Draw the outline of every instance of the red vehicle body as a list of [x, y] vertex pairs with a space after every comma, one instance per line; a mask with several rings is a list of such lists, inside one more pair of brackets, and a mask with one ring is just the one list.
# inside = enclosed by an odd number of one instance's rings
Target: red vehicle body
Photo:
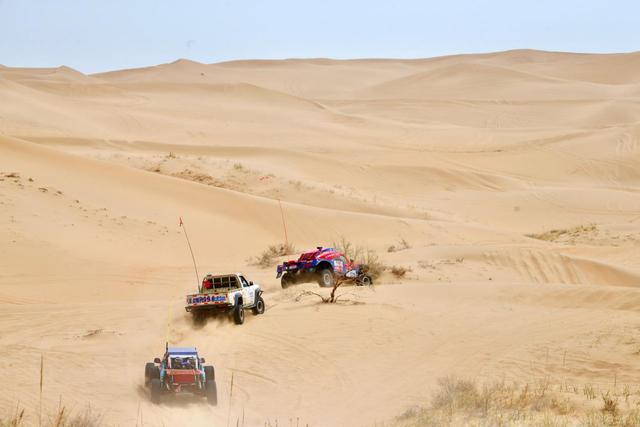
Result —
[[294, 284], [300, 283], [317, 281], [321, 287], [332, 287], [335, 283], [337, 278], [346, 278], [353, 279], [357, 284], [364, 285], [368, 285], [372, 284], [372, 280], [370, 276], [366, 274], [367, 270], [366, 266], [356, 264], [343, 253], [333, 248], [328, 248], [318, 247], [314, 250], [303, 253], [297, 260], [287, 261], [277, 267], [277, 278], [281, 278], [281, 284], [282, 288], [286, 288]]
[[195, 347], [167, 347], [163, 358], [156, 358], [153, 363], [146, 363], [145, 368], [145, 385], [149, 387], [152, 402], [159, 403], [162, 395], [167, 394], [191, 393], [192, 395], [205, 396], [209, 404], [217, 405], [217, 389], [215, 381], [215, 371], [213, 366], [204, 365], [205, 359], [200, 357]]

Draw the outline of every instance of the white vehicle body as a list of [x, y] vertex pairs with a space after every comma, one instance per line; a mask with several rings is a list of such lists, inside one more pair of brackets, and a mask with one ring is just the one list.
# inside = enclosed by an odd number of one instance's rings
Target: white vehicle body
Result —
[[187, 295], [185, 310], [195, 315], [205, 312], [211, 312], [234, 311], [240, 307], [243, 309], [253, 309], [256, 314], [261, 314], [264, 310], [264, 302], [261, 297], [262, 291], [260, 285], [246, 279], [244, 275], [240, 273], [216, 275], [206, 275], [205, 280], [211, 280], [212, 286], [209, 290], [203, 285], [201, 285], [198, 293]]

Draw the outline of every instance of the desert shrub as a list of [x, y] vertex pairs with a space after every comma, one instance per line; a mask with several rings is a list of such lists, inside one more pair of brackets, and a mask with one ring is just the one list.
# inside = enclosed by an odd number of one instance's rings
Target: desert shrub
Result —
[[596, 398], [596, 393], [592, 385], [588, 384], [583, 387], [583, 392], [584, 396], [591, 400], [592, 400]]
[[618, 406], [617, 399], [610, 396], [608, 393], [602, 395], [603, 405], [601, 411], [605, 414], [615, 417], [618, 415]]
[[249, 264], [257, 266], [264, 268], [268, 268], [273, 266], [276, 262], [277, 258], [284, 256], [289, 255], [296, 253], [296, 249], [293, 244], [289, 243], [279, 243], [281, 244], [271, 245], [266, 249], [258, 256], [254, 258], [249, 259]]
[[447, 377], [438, 380], [438, 387], [432, 396], [430, 405], [409, 410], [396, 419], [396, 426], [404, 427], [470, 425], [477, 426], [551, 426], [568, 425], [569, 416], [575, 416], [575, 411], [569, 400], [549, 393], [549, 384], [543, 381], [533, 386], [527, 384], [520, 386], [515, 383], [508, 383], [503, 381], [479, 385], [472, 380]]
[[365, 250], [363, 247], [355, 245], [345, 237], [341, 236], [339, 240], [333, 242], [332, 246], [338, 250], [346, 255], [349, 259], [358, 261], [362, 262]]
[[388, 267], [382, 262], [377, 254], [374, 250], [358, 245], [354, 244], [342, 235], [339, 240], [333, 242], [332, 246], [339, 251], [343, 253], [351, 260], [359, 264], [367, 265], [368, 270], [368, 274], [375, 279], [379, 277]]
[[367, 272], [371, 277], [375, 279], [379, 277], [388, 267], [382, 263], [376, 252], [372, 250], [366, 250], [362, 263], [367, 266], [368, 270]]
[[480, 401], [480, 394], [475, 383], [470, 380], [459, 379], [452, 377], [448, 377], [439, 379], [438, 384], [439, 388], [433, 397], [431, 405], [433, 409], [445, 409], [451, 413], [455, 409], [475, 409]]
[[0, 418], [0, 427], [15, 427], [22, 426], [24, 418], [25, 413], [24, 409], [16, 409], [16, 413], [8, 418]]
[[401, 238], [398, 243], [390, 245], [387, 250], [388, 253], [396, 252], [404, 250], [411, 248], [411, 245], [403, 238]]
[[547, 241], [557, 241], [563, 239], [574, 239], [582, 235], [596, 233], [598, 232], [598, 228], [596, 224], [590, 223], [592, 224], [582, 225], [564, 229], [554, 229], [541, 233], [536, 233], [526, 234], [527, 237]]

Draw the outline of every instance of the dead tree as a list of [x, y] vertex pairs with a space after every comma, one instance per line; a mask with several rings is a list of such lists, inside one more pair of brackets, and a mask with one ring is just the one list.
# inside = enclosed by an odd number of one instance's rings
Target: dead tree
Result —
[[341, 295], [336, 295], [337, 289], [346, 281], [341, 278], [336, 278], [329, 297], [324, 296], [318, 293], [310, 291], [304, 291], [296, 297], [296, 301], [300, 300], [304, 296], [309, 295], [313, 295], [319, 297], [323, 303], [333, 303], [337, 302]]

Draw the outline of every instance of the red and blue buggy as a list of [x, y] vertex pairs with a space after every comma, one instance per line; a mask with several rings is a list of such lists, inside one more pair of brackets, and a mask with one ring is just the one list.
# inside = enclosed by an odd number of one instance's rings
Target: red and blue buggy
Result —
[[162, 396], [166, 394], [176, 394], [189, 393], [193, 395], [206, 397], [209, 404], [217, 405], [217, 391], [214, 366], [204, 364], [206, 359], [199, 357], [196, 347], [167, 347], [163, 358], [155, 358], [153, 363], [147, 363], [145, 367], [145, 386], [150, 387], [151, 402], [160, 403]]
[[281, 278], [281, 286], [285, 289], [294, 284], [309, 282], [316, 282], [322, 287], [333, 287], [337, 280], [346, 281], [351, 281], [358, 285], [371, 285], [373, 282], [372, 277], [368, 274], [368, 269], [366, 265], [358, 265], [351, 260], [343, 253], [334, 248], [326, 248], [319, 246], [314, 250], [303, 253], [297, 260], [291, 260], [277, 266], [277, 274], [276, 278]]

